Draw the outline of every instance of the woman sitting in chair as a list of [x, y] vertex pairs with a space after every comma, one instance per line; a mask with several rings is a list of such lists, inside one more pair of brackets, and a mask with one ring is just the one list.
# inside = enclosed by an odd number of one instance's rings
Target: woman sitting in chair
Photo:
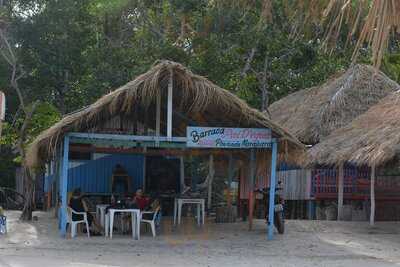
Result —
[[[91, 213], [90, 213], [86, 203], [81, 194], [81, 192], [80, 188], [76, 188], [73, 192], [69, 203], [69, 207], [73, 210], [77, 212], [86, 212], [89, 225], [92, 226], [92, 224], [95, 231], [91, 234], [94, 235], [100, 235], [103, 230], [102, 228], [95, 219]], [[83, 219], [83, 215], [76, 214], [72, 214], [72, 221], [78, 221]]]
[[134, 202], [141, 211], [142, 209], [142, 211], [146, 209], [150, 202], [150, 200], [149, 198], [144, 196], [143, 193], [142, 189], [138, 189], [133, 199]]

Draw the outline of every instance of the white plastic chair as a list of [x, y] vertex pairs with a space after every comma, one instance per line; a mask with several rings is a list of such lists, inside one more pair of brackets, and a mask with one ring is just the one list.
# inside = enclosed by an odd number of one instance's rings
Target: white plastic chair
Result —
[[[142, 212], [142, 217], [141, 221], [142, 223], [146, 223], [150, 224], [152, 232], [153, 237], [155, 237], [156, 236], [155, 221], [157, 218], [158, 214], [160, 211], [160, 207], [159, 207], [154, 211], [148, 211]], [[153, 214], [153, 218], [151, 220], [143, 219], [143, 214]]]
[[[71, 230], [71, 236], [73, 239], [76, 235], [77, 229], [77, 225], [81, 223], [84, 223], [86, 226], [87, 236], [90, 237], [89, 224], [87, 218], [87, 213], [85, 212], [77, 212], [72, 209], [72, 208], [69, 207], [67, 208], [68, 212], [68, 220]], [[72, 219], [73, 214], [80, 215], [84, 216], [82, 220], [74, 221]]]

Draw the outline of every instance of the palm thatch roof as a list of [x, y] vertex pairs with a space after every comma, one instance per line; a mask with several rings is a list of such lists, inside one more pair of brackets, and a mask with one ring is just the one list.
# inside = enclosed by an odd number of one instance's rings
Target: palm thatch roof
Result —
[[334, 130], [346, 125], [384, 97], [400, 88], [398, 84], [381, 72], [377, 72], [372, 66], [358, 64], [351, 67], [346, 71], [335, 76], [322, 85], [302, 90], [294, 93], [273, 103], [269, 108], [272, 120], [292, 132], [302, 142], [308, 144], [316, 144], [324, 137], [328, 135]]
[[[64, 135], [69, 132], [95, 132], [99, 125], [117, 116], [121, 116], [131, 121], [135, 116], [139, 122], [143, 124], [155, 125], [156, 98], [159, 96], [165, 99], [170, 76], [172, 77], [173, 85], [173, 104], [174, 110], [173, 129], [174, 136], [185, 136], [186, 126], [194, 122], [198, 122], [200, 126], [237, 127], [249, 127], [270, 128], [275, 136], [280, 138], [287, 144], [286, 149], [302, 150], [302, 145], [297, 139], [282, 128], [278, 124], [273, 122], [262, 113], [250, 107], [242, 100], [230, 92], [221, 88], [205, 78], [194, 74], [181, 64], [169, 61], [160, 61], [149, 70], [132, 81], [99, 99], [94, 103], [87, 107], [64, 117], [57, 123], [40, 134], [28, 148], [26, 160], [29, 167], [39, 167], [52, 158]], [[166, 101], [162, 101], [162, 110], [166, 110]], [[165, 121], [165, 115], [163, 111], [161, 121]]]
[[308, 151], [308, 164], [327, 164], [332, 165], [344, 162], [351, 162], [360, 165], [379, 166], [393, 159], [400, 151], [400, 91], [396, 91], [383, 99], [363, 114], [344, 127], [334, 131], [320, 143], [315, 146]]

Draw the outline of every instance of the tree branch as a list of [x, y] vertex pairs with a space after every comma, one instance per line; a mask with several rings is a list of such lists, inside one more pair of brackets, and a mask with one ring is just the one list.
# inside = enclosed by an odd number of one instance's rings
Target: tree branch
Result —
[[238, 91], [240, 82], [245, 78], [248, 72], [251, 68], [251, 64], [255, 55], [257, 48], [255, 47], [253, 47], [250, 52], [248, 58], [247, 56], [246, 62], [240, 74], [240, 77], [235, 88], [235, 91]]
[[25, 72], [22, 70], [20, 74], [18, 76], [17, 73], [18, 67], [16, 58], [12, 48], [5, 34], [3, 29], [0, 29], [0, 34], [1, 48], [2, 48], [6, 49], [6, 50], [9, 55], [8, 57], [3, 49], [1, 51], [1, 53], [3, 57], [9, 64], [12, 69], [10, 83], [13, 88], [16, 92], [18, 96], [20, 103], [25, 114], [27, 114], [26, 106], [24, 100], [23, 95], [18, 85], [18, 80], [24, 76]]

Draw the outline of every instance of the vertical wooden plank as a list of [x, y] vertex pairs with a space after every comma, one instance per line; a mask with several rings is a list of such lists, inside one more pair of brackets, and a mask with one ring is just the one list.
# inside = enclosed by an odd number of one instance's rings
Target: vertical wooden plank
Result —
[[133, 133], [134, 135], [138, 135], [139, 134], [138, 131], [138, 117], [139, 105], [135, 104], [133, 118]]
[[337, 220], [342, 220], [343, 208], [343, 198], [344, 180], [344, 164], [342, 161], [339, 165], [338, 176], [338, 207]]
[[309, 199], [311, 198], [312, 184], [312, 180], [311, 169], [308, 169], [304, 172], [306, 172], [306, 186], [305, 195], [305, 199]]
[[268, 235], [268, 240], [272, 240], [273, 239], [274, 227], [274, 203], [275, 197], [276, 177], [277, 157], [277, 140], [273, 140], [272, 147], [271, 169], [270, 189], [269, 200], [269, 204]]
[[184, 155], [180, 156], [180, 192], [182, 193], [185, 187], [185, 178], [184, 161], [184, 156], [182, 156]]
[[143, 186], [141, 187], [143, 187], [143, 191], [146, 192], [146, 160], [147, 158], [145, 154], [143, 156], [143, 173], [142, 182]]
[[62, 161], [62, 171], [60, 184], [61, 190], [61, 235], [64, 236], [66, 235], [67, 213], [67, 207], [68, 175], [68, 168], [69, 142], [69, 138], [67, 134], [64, 138], [63, 152]]
[[[156, 97], [156, 137], [161, 137], [160, 136], [160, 125], [161, 107], [161, 92], [159, 92]], [[159, 142], [158, 138], [156, 138], [156, 146], [159, 146]]]
[[249, 230], [252, 230], [253, 223], [254, 203], [254, 192], [255, 172], [255, 166], [256, 168], [255, 162], [256, 160], [255, 149], [251, 149], [250, 154], [250, 170], [249, 189]]
[[234, 173], [234, 161], [233, 156], [231, 151], [229, 154], [228, 171], [228, 184], [227, 201], [227, 205], [230, 211], [231, 205], [232, 207], [231, 189], [232, 182]]
[[307, 200], [307, 216], [308, 220], [313, 220], [314, 218], [314, 204], [315, 206], [314, 200]]
[[214, 176], [215, 171], [214, 170], [214, 165], [213, 154], [210, 154], [209, 159], [209, 173], [210, 177], [208, 187], [208, 191], [207, 198], [208, 196], [207, 203], [207, 207], [209, 211], [210, 211], [212, 203], [212, 187]]
[[370, 193], [371, 208], [370, 215], [370, 225], [372, 226], [374, 225], [375, 213], [375, 185], [376, 173], [376, 169], [375, 165], [372, 165], [371, 168], [371, 174]]
[[149, 119], [148, 113], [147, 107], [144, 113], [144, 120], [143, 131], [144, 131], [143, 135], [148, 136]]
[[172, 137], [172, 120], [173, 102], [173, 76], [172, 71], [169, 78], [168, 88], [167, 113], [167, 137], [170, 138]]

